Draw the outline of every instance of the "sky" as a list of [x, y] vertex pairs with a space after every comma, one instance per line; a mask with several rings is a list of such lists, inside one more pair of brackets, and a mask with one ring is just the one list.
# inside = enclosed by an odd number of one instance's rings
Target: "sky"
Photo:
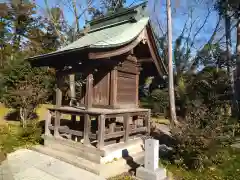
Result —
[[[61, 4], [61, 6], [60, 6], [64, 12], [65, 18], [68, 20], [69, 24], [75, 23], [74, 22], [73, 9], [67, 5], [66, 4], [68, 3], [65, 3], [72, 0], [48, 0], [48, 5], [51, 6], [55, 6]], [[35, 1], [38, 6], [38, 10], [39, 8], [40, 13], [44, 13], [41, 11], [45, 11], [45, 1], [43, 0], [35, 0]], [[143, 0], [126, 0], [126, 4], [125, 5], [126, 7], [133, 6], [137, 4], [142, 1], [143, 3]], [[85, 7], [82, 8], [86, 7], [86, 3], [83, 2], [88, 0], [76, 0], [78, 8], [80, 4]], [[93, 6], [97, 8], [99, 5], [97, 0], [93, 0]], [[84, 24], [84, 17], [80, 19], [80, 25], [83, 26]]]
[[[195, 38], [195, 42], [198, 42], [193, 46], [196, 50], [202, 47], [209, 39], [216, 25], [218, 18], [217, 12], [212, 9], [210, 9], [212, 0], [172, 0], [173, 34], [174, 41], [181, 33], [186, 22], [187, 28], [185, 32], [185, 36], [187, 37], [189, 36], [192, 40], [198, 30], [202, 25], [205, 21], [205, 26], [201, 30]], [[149, 12], [152, 21], [160, 35], [162, 34], [159, 27], [158, 22], [161, 24], [161, 28], [166, 32], [167, 23], [166, 14], [166, 7], [165, 0], [148, 0], [148, 6]], [[64, 13], [64, 17], [68, 22], [71, 25], [75, 24], [74, 19], [73, 12], [72, 8], [69, 8], [67, 4], [62, 2], [72, 1], [70, 0], [48, 0], [49, 6], [56, 6], [62, 3], [61, 7]], [[44, 0], [34, 0], [38, 6], [38, 11], [42, 16], [46, 15], [45, 6]], [[142, 1], [136, 0], [126, 0], [126, 6], [132, 5], [133, 6], [141, 2]], [[85, 23], [85, 18], [83, 15], [79, 22], [82, 28]], [[78, 5], [83, 3], [87, 0], [76, 0]], [[94, 7], [100, 6], [96, 3], [94, 3]], [[221, 27], [224, 25], [221, 21]], [[209, 10], [212, 12], [208, 15]], [[208, 16], [207, 20], [204, 19]], [[191, 27], [191, 33], [189, 32]], [[219, 32], [222, 32], [221, 28]], [[191, 23], [193, 23], [192, 28]], [[97, 2], [97, 0], [94, 1]]]

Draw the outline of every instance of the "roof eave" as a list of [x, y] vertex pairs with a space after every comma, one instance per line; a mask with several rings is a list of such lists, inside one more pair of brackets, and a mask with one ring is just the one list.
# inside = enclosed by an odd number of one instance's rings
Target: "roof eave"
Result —
[[[156, 42], [153, 31], [152, 27], [150, 23], [150, 22], [149, 20], [147, 27], [148, 30], [149, 28], [150, 32], [149, 34], [148, 31], [147, 32], [148, 35], [146, 36], [150, 36], [150, 37], [149, 41], [155, 41], [153, 42], [152, 43], [153, 48], [152, 46], [153, 49], [154, 47], [154, 54], [156, 55], [156, 59], [158, 63], [157, 65], [156, 63], [156, 66], [158, 70], [160, 76], [163, 76], [168, 74], [167, 68], [166, 67], [160, 55], [159, 56], [158, 48], [156, 44]], [[160, 65], [159, 69], [158, 66], [158, 65]], [[152, 42], [148, 42], [150, 43]]]
[[58, 51], [51, 53], [40, 55], [31, 57], [26, 59], [27, 61], [31, 61], [44, 59], [54, 57], [61, 55], [67, 54], [72, 52], [81, 51], [89, 48], [87, 47], [89, 46], [85, 46], [85, 47], [78, 48], [66, 50], [64, 51]]

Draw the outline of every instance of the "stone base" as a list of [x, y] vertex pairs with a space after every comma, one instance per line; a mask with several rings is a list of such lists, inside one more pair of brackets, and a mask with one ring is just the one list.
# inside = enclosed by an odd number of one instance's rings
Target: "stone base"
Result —
[[142, 152], [132, 155], [129, 154], [129, 157], [125, 157], [105, 164], [95, 163], [93, 162], [66, 152], [60, 151], [44, 146], [39, 145], [31, 148], [33, 150], [42, 153], [68, 163], [80, 168], [88, 171], [103, 177], [108, 178], [121, 174], [130, 170], [138, 168], [140, 165], [144, 163], [144, 152]]
[[105, 164], [110, 163], [117, 160], [121, 159], [125, 157], [132, 156], [139, 153], [144, 152], [143, 147], [144, 147], [144, 143], [142, 139], [141, 138], [138, 138], [134, 139], [128, 140], [130, 141], [126, 143], [122, 142], [116, 144], [105, 146], [103, 150], [104, 150], [105, 154], [104, 156], [100, 158], [100, 164]]
[[99, 164], [106, 164], [111, 163], [117, 160], [124, 158], [124, 157], [133, 156], [136, 154], [144, 152], [143, 147], [144, 149], [144, 143], [142, 139], [140, 138], [132, 139], [130, 140], [126, 143], [122, 142], [110, 145], [105, 146], [104, 148], [100, 150], [96, 148], [93, 146], [86, 146], [82, 143], [64, 139], [62, 138], [56, 138], [49, 136], [44, 136], [44, 146], [54, 150], [61, 151], [87, 160], [94, 163]]
[[167, 179], [166, 173], [166, 169], [162, 168], [158, 168], [157, 170], [153, 171], [147, 169], [143, 167], [139, 167], [136, 172], [136, 177], [142, 180], [163, 180]]

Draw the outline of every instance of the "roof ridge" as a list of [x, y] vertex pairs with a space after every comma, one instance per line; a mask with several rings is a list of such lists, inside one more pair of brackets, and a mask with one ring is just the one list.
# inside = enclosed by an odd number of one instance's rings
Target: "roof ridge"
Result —
[[132, 22], [136, 22], [136, 20], [132, 18], [131, 19], [123, 20], [124, 21], [119, 21], [119, 22], [107, 25], [97, 28], [91, 30], [91, 28], [88, 32], [88, 33], [92, 33], [106, 28], [111, 28], [111, 27], [120, 25], [125, 23]]
[[101, 23], [99, 22], [103, 22], [107, 20], [121, 16], [132, 12], [133, 13], [137, 10], [135, 9], [141, 6], [144, 7], [147, 5], [147, 1], [144, 2], [130, 8], [128, 8], [121, 10], [118, 12], [109, 14], [109, 15], [93, 20], [87, 22], [90, 26], [96, 24]]

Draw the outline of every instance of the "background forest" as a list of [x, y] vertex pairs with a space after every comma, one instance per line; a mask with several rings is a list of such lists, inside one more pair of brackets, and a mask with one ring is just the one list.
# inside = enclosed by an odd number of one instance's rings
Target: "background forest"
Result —
[[[166, 7], [166, 1], [149, 0], [148, 8], [155, 34], [155, 39], [158, 45], [159, 52], [167, 67], [168, 65], [168, 43], [173, 43], [174, 85], [177, 119], [180, 125], [171, 127], [173, 146], [170, 161], [163, 162], [164, 165], [174, 164], [170, 168], [177, 173], [175, 164], [182, 169], [181, 178], [199, 178], [195, 170], [206, 172], [206, 179], [214, 178], [211, 172], [205, 170], [209, 167], [219, 168], [222, 164], [226, 163], [224, 158], [220, 160], [218, 156], [222, 153], [229, 157], [235, 156], [240, 158], [240, 155], [222, 148], [235, 142], [239, 134], [239, 99], [240, 85], [238, 81], [239, 76], [240, 38], [240, 3], [236, 0], [172, 0], [173, 42], [167, 42]], [[139, 0], [7, 0], [0, 3], [0, 100], [6, 107], [16, 109], [23, 128], [20, 133], [20, 138], [32, 142], [38, 141], [40, 132], [34, 130], [38, 127], [28, 119], [34, 119], [36, 110], [40, 104], [52, 104], [54, 100], [55, 88], [55, 71], [49, 68], [33, 68], [25, 59], [29, 57], [51, 52], [56, 50], [72, 42], [82, 36], [82, 30], [88, 21], [99, 18], [143, 2]], [[147, 78], [145, 85], [140, 87], [142, 106], [151, 108], [155, 117], [164, 114], [166, 118], [170, 117], [169, 112], [168, 83], [167, 78]], [[228, 172], [233, 172], [232, 176], [223, 172], [213, 171], [219, 179], [233, 179], [240, 176], [238, 169], [240, 165], [239, 159]], [[9, 146], [5, 147], [8, 138], [9, 128], [3, 127], [0, 133], [4, 135], [5, 140], [0, 140], [0, 145], [5, 151], [9, 151]], [[186, 176], [185, 170], [195, 169], [193, 174], [190, 170]], [[15, 144], [20, 139], [11, 139]], [[224, 150], [219, 152], [219, 147]], [[68, 93], [66, 88], [66, 99]]]

